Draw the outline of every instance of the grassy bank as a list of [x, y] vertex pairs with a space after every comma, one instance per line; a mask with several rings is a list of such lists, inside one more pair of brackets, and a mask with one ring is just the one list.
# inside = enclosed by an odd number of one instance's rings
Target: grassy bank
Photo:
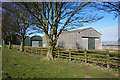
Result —
[[106, 69], [101, 70], [91, 66], [86, 66], [88, 65], [74, 63], [70, 62], [66, 62], [62, 60], [58, 60], [50, 61], [44, 60], [44, 56], [32, 54], [24, 52], [23, 54], [23, 52], [19, 52], [14, 50], [9, 50], [5, 48], [3, 48], [2, 51], [2, 56], [3, 78], [9, 78], [7, 77], [14, 78], [34, 78], [32, 77], [37, 78], [113, 78], [117, 77], [116, 74], [118, 73], [111, 71], [110, 71]]

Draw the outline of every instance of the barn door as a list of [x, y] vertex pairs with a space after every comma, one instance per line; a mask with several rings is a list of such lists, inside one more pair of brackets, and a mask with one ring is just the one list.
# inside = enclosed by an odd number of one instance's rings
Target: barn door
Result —
[[88, 38], [88, 49], [91, 50], [95, 50], [95, 38]]
[[39, 47], [39, 41], [32, 41], [32, 47]]

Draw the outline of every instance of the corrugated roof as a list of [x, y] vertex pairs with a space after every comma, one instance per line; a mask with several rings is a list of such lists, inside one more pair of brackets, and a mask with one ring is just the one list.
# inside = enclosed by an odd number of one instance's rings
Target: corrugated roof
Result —
[[93, 29], [94, 30], [101, 35], [103, 35], [94, 29], [95, 28], [90, 27], [88, 28], [87, 28], [75, 30], [63, 32], [61, 33], [63, 34], [75, 32], [79, 32], [89, 29]]

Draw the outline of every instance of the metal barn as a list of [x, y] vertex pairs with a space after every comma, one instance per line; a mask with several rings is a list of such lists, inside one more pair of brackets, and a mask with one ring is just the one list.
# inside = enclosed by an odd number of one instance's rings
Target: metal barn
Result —
[[37, 47], [42, 46], [42, 37], [40, 36], [34, 36], [30, 38], [31, 40], [31, 46], [33, 47]]
[[42, 46], [42, 37], [40, 36], [34, 36], [30, 37], [26, 37], [25, 40], [25, 46], [27, 46], [38, 47]]

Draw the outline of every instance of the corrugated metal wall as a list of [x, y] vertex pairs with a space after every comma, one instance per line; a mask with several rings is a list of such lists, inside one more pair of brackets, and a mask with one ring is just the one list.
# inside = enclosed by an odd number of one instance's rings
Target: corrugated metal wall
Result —
[[30, 37], [27, 37], [25, 40], [25, 41], [24, 45], [27, 46], [31, 46], [31, 41]]

